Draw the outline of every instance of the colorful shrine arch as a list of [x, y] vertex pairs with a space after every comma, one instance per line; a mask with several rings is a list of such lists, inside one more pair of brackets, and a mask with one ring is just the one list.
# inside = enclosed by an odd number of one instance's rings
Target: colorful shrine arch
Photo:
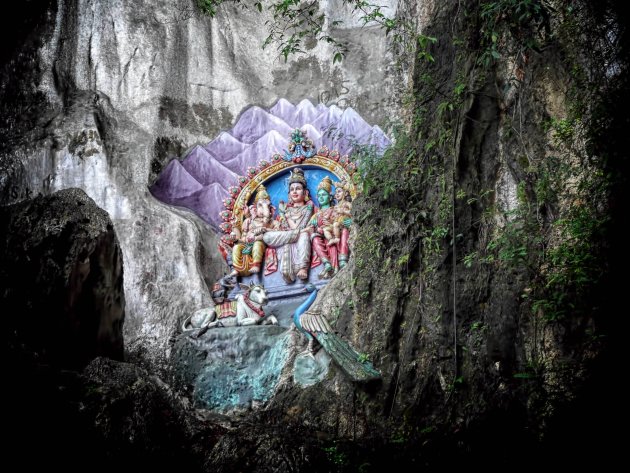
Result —
[[[356, 197], [358, 189], [355, 182], [356, 164], [346, 155], [342, 156], [336, 151], [323, 146], [316, 151], [304, 130], [296, 129], [291, 133], [291, 140], [284, 154], [275, 153], [270, 160], [261, 160], [256, 166], [248, 167], [246, 176], [239, 176], [236, 183], [228, 188], [230, 196], [223, 201], [224, 210], [220, 211], [222, 236], [218, 247], [234, 274], [244, 282], [264, 283], [272, 298], [294, 296], [303, 290], [301, 284], [293, 285], [297, 281], [313, 283], [320, 287], [346, 263], [349, 255], [348, 241], [351, 218], [336, 214], [333, 207], [335, 191], [349, 201]], [[306, 220], [300, 217], [300, 227], [288, 227], [284, 212], [288, 203], [290, 180], [295, 178], [296, 173], [302, 176], [300, 182], [308, 192], [308, 210], [297, 212], [308, 216]], [[289, 263], [289, 253], [275, 254], [285, 245], [293, 245], [290, 254], [306, 252], [309, 266], [304, 268], [305, 261]], [[306, 242], [289, 228], [304, 231], [307, 227], [311, 229], [306, 236]], [[288, 264], [302, 269], [296, 273], [291, 270], [287, 272]], [[311, 269], [321, 265], [322, 269], [314, 277]], [[332, 233], [335, 224], [338, 237], [335, 243]], [[328, 196], [318, 204], [321, 192]], [[326, 216], [326, 224], [321, 222]]]
[[[330, 177], [333, 182], [344, 182], [353, 200], [357, 195], [357, 187], [354, 181], [354, 176], [357, 166], [347, 155], [342, 156], [335, 150], [331, 151], [324, 145], [317, 152], [307, 157], [302, 155], [294, 156], [287, 154], [283, 156], [277, 153], [272, 156], [271, 161], [261, 160], [256, 167], [249, 167], [247, 176], [239, 176], [238, 182], [228, 188], [231, 196], [222, 201], [225, 209], [219, 213], [223, 222], [220, 227], [225, 234], [230, 234], [233, 225], [242, 223], [242, 208], [250, 203], [260, 185], [264, 184], [270, 196], [272, 205], [277, 209], [280, 200], [286, 197], [287, 188], [283, 178], [288, 175], [291, 169], [299, 167], [307, 171], [307, 186], [311, 196], [315, 196], [318, 183], [326, 176]], [[295, 129], [292, 136], [299, 132], [302, 139], [307, 139], [304, 132]]]

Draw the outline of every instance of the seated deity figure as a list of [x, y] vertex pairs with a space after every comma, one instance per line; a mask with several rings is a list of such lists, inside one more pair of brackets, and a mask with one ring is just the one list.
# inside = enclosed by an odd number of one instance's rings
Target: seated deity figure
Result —
[[248, 209], [244, 206], [243, 213], [244, 220], [241, 227], [240, 232], [236, 232], [237, 241], [232, 248], [232, 262], [233, 270], [230, 276], [248, 276], [252, 274], [260, 272], [265, 252], [265, 245], [263, 241], [263, 234], [274, 227], [272, 219], [272, 209], [269, 196], [264, 186], [260, 185], [254, 199], [254, 204]]
[[282, 206], [284, 211], [277, 221], [278, 229], [266, 231], [263, 236], [263, 242], [270, 247], [276, 249], [276, 259], [266, 260], [266, 274], [270, 274], [279, 268], [284, 280], [288, 283], [293, 283], [296, 279], [307, 280], [311, 259], [311, 250], [309, 222], [314, 211], [314, 206], [309, 196], [304, 172], [300, 167], [291, 171], [288, 181], [289, 189], [289, 202]]
[[324, 266], [323, 270], [320, 272], [319, 277], [325, 279], [332, 277], [338, 269], [342, 268], [347, 264], [349, 252], [349, 247], [348, 243], [349, 237], [349, 227], [352, 220], [345, 215], [340, 226], [339, 241], [334, 243], [329, 242], [335, 238], [327, 238], [325, 230], [326, 227], [332, 227], [333, 223], [339, 218], [335, 210], [331, 205], [332, 180], [326, 176], [321, 181], [318, 186], [317, 197], [320, 208], [311, 220], [310, 224], [313, 230], [312, 239], [312, 247], [321, 260]]

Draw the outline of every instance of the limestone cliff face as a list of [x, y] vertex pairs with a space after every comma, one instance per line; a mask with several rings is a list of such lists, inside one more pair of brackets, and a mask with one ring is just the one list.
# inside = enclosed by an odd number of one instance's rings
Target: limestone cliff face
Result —
[[[628, 52], [620, 41], [603, 49], [588, 49], [578, 38], [597, 44], [599, 27], [591, 22], [603, 11], [617, 22], [611, 29], [619, 40], [627, 34], [614, 3], [592, 9], [584, 4], [565, 15], [554, 10], [536, 29], [534, 20], [506, 32], [497, 25], [511, 13], [506, 2], [493, 3], [501, 12], [480, 16], [475, 2], [451, 2], [435, 10], [423, 33], [437, 38], [430, 61], [418, 56], [415, 66], [412, 129], [377, 166], [369, 191], [352, 204], [358, 228], [351, 266], [322, 291], [319, 309], [337, 323], [338, 330], [383, 371], [383, 384], [358, 388], [348, 385], [341, 375], [332, 376], [319, 386], [300, 390], [287, 385], [272, 402], [269, 418], [284, 412], [283, 422], [310, 425], [346, 439], [363, 438], [367, 462], [378, 461], [369, 453], [374, 437], [386, 438], [391, 456], [412, 459], [417, 447], [420, 461], [463, 466], [491, 457], [506, 466], [525, 449], [534, 463], [546, 454], [562, 463], [575, 448], [600, 452], [579, 458], [596, 464], [603, 454], [615, 452], [613, 435], [594, 438], [589, 432], [606, 430], [602, 417], [588, 406], [603, 406], [615, 390], [610, 381], [620, 366], [619, 318], [610, 316], [621, 289], [618, 281], [628, 258], [612, 261], [610, 256], [626, 254], [615, 220], [619, 201], [627, 202], [627, 152], [618, 139], [627, 122], [622, 91], [628, 84]], [[498, 41], [497, 61], [481, 61], [482, 54], [491, 54], [493, 41]], [[533, 32], [538, 46], [529, 48], [520, 42]], [[615, 67], [601, 68], [601, 57], [609, 57]], [[496, 36], [483, 41], [489, 30]]]
[[[305, 98], [330, 105], [352, 106], [371, 122], [383, 124], [395, 106], [392, 91], [401, 85], [379, 28], [362, 27], [350, 18], [339, 34], [349, 41], [352, 53], [342, 65], [333, 65], [326, 45], [309, 44], [307, 54], [285, 63], [272, 47], [260, 48], [267, 34], [263, 23], [270, 17], [226, 5], [215, 20], [200, 14], [193, 0], [130, 2], [62, 0], [33, 2], [6, 29], [7, 46], [15, 48], [6, 54], [0, 95], [2, 104], [2, 177], [0, 191], [2, 205], [71, 187], [81, 188], [111, 216], [124, 255], [127, 316], [124, 330], [127, 351], [163, 368], [170, 354], [168, 341], [188, 312], [209, 303], [207, 284], [223, 274], [224, 266], [217, 256], [215, 234], [205, 223], [186, 212], [165, 207], [146, 190], [171, 158], [184, 155], [193, 146], [210, 142], [220, 131], [231, 128], [239, 114], [250, 104], [270, 108], [281, 96], [295, 103]], [[335, 1], [320, 6], [328, 12], [339, 9]]]
[[[489, 13], [473, 0], [411, 4], [406, 7], [435, 43], [418, 44], [406, 111], [407, 131], [396, 142], [395, 152], [378, 164], [363, 197], [353, 203], [356, 232], [351, 262], [321, 293], [319, 309], [384, 375], [381, 383], [355, 387], [334, 369], [322, 383], [302, 389], [284, 375], [270, 404], [243, 421], [220, 419], [229, 429], [209, 433], [216, 419], [183, 419], [213, 438], [201, 446], [197, 431], [178, 433], [172, 452], [192, 445], [200, 471], [379, 471], [407, 461], [442, 469], [446, 466], [539, 466], [549, 453], [563, 466], [610, 458], [616, 447], [606, 429], [619, 401], [621, 314], [613, 305], [623, 291], [626, 245], [614, 219], [625, 218], [627, 191], [627, 22], [616, 2], [559, 2], [529, 23], [509, 16], [514, 2], [489, 2], [499, 10]], [[109, 1], [41, 2], [5, 55], [1, 88], [0, 194], [3, 206], [69, 187], [81, 187], [112, 219], [124, 258], [126, 310], [125, 341], [129, 353], [158, 371], [169, 363], [172, 336], [186, 313], [209, 302], [206, 283], [222, 272], [208, 227], [188, 213], [158, 204], [146, 190], [170, 157], [211, 140], [221, 129], [228, 129], [247, 104], [268, 108], [280, 97], [351, 105], [372, 124], [397, 110], [391, 98], [405, 82], [395, 72], [380, 32], [351, 23], [341, 33], [356, 46], [342, 66], [332, 66], [325, 46], [314, 46], [305, 56], [285, 64], [261, 49], [265, 17], [228, 9], [213, 21], [195, 14], [193, 1], [113, 2]], [[146, 372], [97, 361], [91, 372], [99, 383], [110, 373], [127, 373], [124, 379], [145, 378]], [[161, 412], [166, 387], [154, 380], [150, 384]], [[339, 2], [319, 3], [330, 12]], [[121, 413], [114, 409], [103, 418], [114, 419]], [[596, 452], [585, 459], [574, 452]]]

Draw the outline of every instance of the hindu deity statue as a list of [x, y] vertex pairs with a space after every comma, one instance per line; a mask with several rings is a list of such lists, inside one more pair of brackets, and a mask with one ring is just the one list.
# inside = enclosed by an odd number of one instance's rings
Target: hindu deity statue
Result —
[[[333, 245], [339, 242], [340, 238], [340, 230], [337, 221], [337, 216], [336, 209], [329, 205], [325, 208], [321, 207], [318, 213], [317, 217], [319, 224], [320, 233], [322, 233], [327, 242], [327, 246]], [[322, 204], [320, 201], [320, 190], [327, 190], [328, 197], [330, 194], [330, 190], [332, 187], [332, 180], [327, 176], [323, 178], [318, 187], [318, 203]], [[328, 198], [328, 204], [330, 203]]]
[[333, 224], [333, 237], [331, 238], [327, 237], [329, 246], [333, 244], [338, 244], [340, 241], [342, 229], [349, 226], [351, 222], [352, 199], [350, 193], [348, 184], [344, 181], [334, 182], [335, 190], [334, 194], [335, 198], [335, 204], [334, 209], [336, 218]]
[[[318, 186], [317, 199], [320, 206], [318, 211], [311, 220], [310, 224], [313, 228], [312, 243], [313, 249], [322, 261], [324, 267], [318, 277], [325, 279], [332, 277], [338, 269], [342, 268], [347, 264], [349, 252], [348, 239], [349, 241], [349, 227], [351, 223], [351, 219], [343, 215], [339, 216], [332, 205], [332, 182], [330, 178], [326, 176], [320, 182]], [[338, 242], [334, 232], [334, 222], [340, 222]], [[341, 216], [343, 219], [339, 220]]]
[[311, 259], [310, 228], [309, 223], [314, 211], [314, 206], [308, 194], [306, 179], [303, 170], [298, 167], [291, 171], [288, 181], [289, 187], [289, 201], [284, 207], [283, 217], [277, 220], [278, 229], [266, 231], [263, 235], [263, 241], [270, 247], [276, 249], [276, 256], [266, 261], [266, 274], [274, 272], [278, 267], [285, 281], [292, 284], [296, 279], [307, 280]]
[[235, 236], [237, 240], [232, 249], [232, 262], [233, 270], [230, 276], [248, 276], [252, 274], [260, 272], [265, 252], [265, 245], [263, 241], [263, 235], [270, 229], [274, 228], [274, 223], [272, 219], [272, 209], [269, 195], [263, 185], [260, 185], [254, 199], [254, 204], [250, 208], [244, 207], [243, 212], [244, 219], [240, 229]]
[[[347, 190], [345, 182], [335, 182], [335, 204], [332, 210], [329, 209], [322, 213], [322, 230], [324, 237], [327, 241], [327, 246], [335, 245], [340, 243], [342, 230], [348, 223], [348, 219], [351, 219], [351, 213], [352, 207], [350, 194]], [[328, 189], [333, 185], [329, 177], [325, 177], [319, 185]]]

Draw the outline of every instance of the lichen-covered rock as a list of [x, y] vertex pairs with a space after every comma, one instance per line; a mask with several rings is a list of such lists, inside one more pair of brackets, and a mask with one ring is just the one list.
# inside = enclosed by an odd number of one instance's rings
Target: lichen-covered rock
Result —
[[172, 360], [174, 373], [180, 387], [185, 392], [189, 392], [196, 406], [221, 412], [238, 411], [246, 410], [263, 404], [274, 394], [276, 386], [291, 354], [293, 346], [286, 328], [273, 325], [215, 328], [204, 333], [202, 337], [195, 338], [196, 330], [178, 337], [174, 344]]

